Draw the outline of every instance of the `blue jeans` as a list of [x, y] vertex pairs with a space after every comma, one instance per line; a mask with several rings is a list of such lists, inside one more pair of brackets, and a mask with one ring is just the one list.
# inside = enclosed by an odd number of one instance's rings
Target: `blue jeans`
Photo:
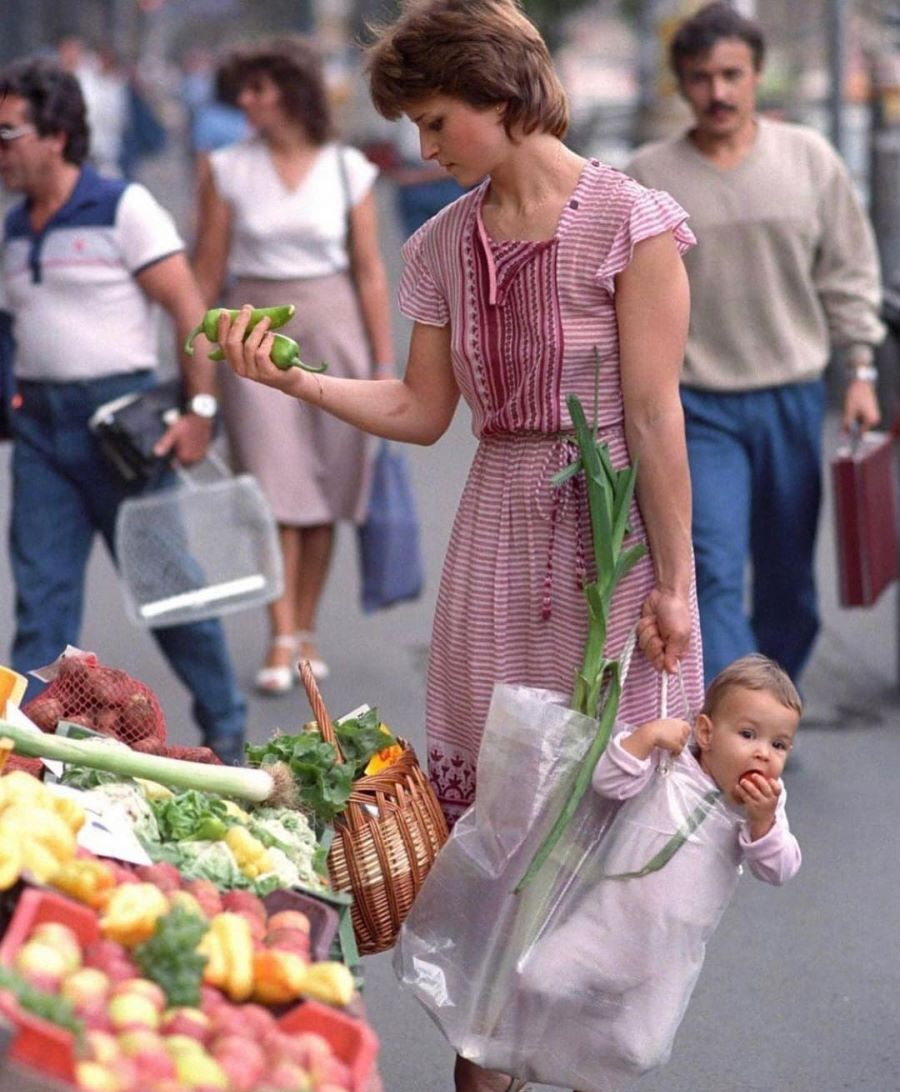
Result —
[[[24, 673], [54, 660], [67, 644], [77, 644], [83, 616], [86, 569], [95, 534], [99, 531], [113, 557], [116, 516], [123, 499], [140, 494], [142, 488], [124, 485], [107, 463], [86, 423], [95, 409], [106, 401], [152, 386], [156, 381], [152, 373], [144, 372], [88, 381], [61, 383], [19, 382], [23, 405], [14, 415], [13, 480], [10, 531], [11, 568], [16, 587], [16, 630], [10, 659], [14, 669]], [[193, 696], [192, 711], [205, 743], [228, 762], [241, 759], [247, 704], [237, 685], [220, 621], [209, 621], [154, 629], [153, 636], [168, 662]], [[36, 691], [31, 680], [28, 698]]]
[[[821, 496], [822, 436], [826, 399], [823, 381], [723, 394], [682, 387], [693, 496], [693, 535], [706, 683], [732, 660], [757, 650], [778, 662], [796, 681], [808, 658], [819, 627], [814, 571], [814, 551]], [[748, 560], [753, 573], [749, 615], [745, 602], [745, 577]]]

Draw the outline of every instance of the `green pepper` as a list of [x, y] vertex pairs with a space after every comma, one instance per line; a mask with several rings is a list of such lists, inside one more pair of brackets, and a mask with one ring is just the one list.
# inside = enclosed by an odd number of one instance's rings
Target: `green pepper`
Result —
[[[279, 369], [286, 370], [292, 367], [299, 367], [311, 372], [320, 373], [327, 370], [327, 364], [311, 365], [304, 363], [300, 358], [300, 349], [298, 343], [285, 335], [273, 333], [274, 344], [270, 355], [273, 362]], [[225, 357], [224, 351], [220, 347], [210, 352], [209, 359], [215, 361], [222, 361]]]
[[[225, 312], [233, 322], [240, 313], [238, 309], [213, 308], [207, 311], [202, 320], [189, 334], [185, 342], [184, 350], [187, 355], [193, 355], [193, 341], [198, 334], [203, 333], [210, 342], [218, 341], [218, 318]], [[285, 325], [293, 316], [296, 309], [293, 304], [269, 307], [253, 309], [247, 324], [246, 331], [250, 331], [264, 318], [270, 319], [270, 330]]]

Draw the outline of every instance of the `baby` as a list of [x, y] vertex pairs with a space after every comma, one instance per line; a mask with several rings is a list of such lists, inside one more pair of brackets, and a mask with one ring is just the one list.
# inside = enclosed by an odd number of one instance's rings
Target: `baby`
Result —
[[[781, 776], [801, 718], [801, 699], [789, 678], [774, 662], [760, 655], [748, 655], [729, 665], [710, 683], [703, 708], [693, 726], [683, 720], [664, 717], [615, 734], [593, 772], [593, 787], [601, 796], [623, 802], [612, 824], [582, 862], [569, 891], [562, 894], [544, 931], [520, 963], [522, 991], [544, 1004], [547, 1017], [560, 1030], [559, 1053], [571, 1061], [583, 1054], [584, 1067], [575, 1066], [571, 1073], [605, 1074], [610, 1082], [636, 1076], [666, 1062], [702, 965], [707, 942], [734, 892], [743, 863], [762, 881], [780, 886], [800, 867], [800, 849], [788, 826]], [[575, 1085], [585, 1092], [605, 1084], [584, 1079]]]

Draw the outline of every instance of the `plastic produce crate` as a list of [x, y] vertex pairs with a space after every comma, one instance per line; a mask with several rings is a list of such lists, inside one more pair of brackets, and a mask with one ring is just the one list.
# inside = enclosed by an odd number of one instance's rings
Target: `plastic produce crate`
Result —
[[351, 1092], [367, 1092], [378, 1052], [378, 1040], [374, 1031], [364, 1022], [353, 1018], [338, 1010], [314, 1001], [306, 1001], [295, 1007], [279, 1019], [279, 1025], [284, 1030], [296, 1033], [303, 1032], [316, 1032], [326, 1039], [339, 1059], [350, 1068], [352, 1081]]
[[[21, 1009], [12, 994], [0, 992], [0, 1010], [14, 1025], [15, 1031], [9, 1054], [13, 1060], [48, 1075], [74, 1084], [75, 1043], [73, 1035], [65, 1029]], [[12, 966], [16, 953], [36, 925], [45, 922], [58, 922], [70, 926], [84, 946], [99, 935], [98, 920], [94, 912], [81, 904], [56, 893], [27, 887], [22, 893], [15, 911], [0, 944], [0, 964]]]

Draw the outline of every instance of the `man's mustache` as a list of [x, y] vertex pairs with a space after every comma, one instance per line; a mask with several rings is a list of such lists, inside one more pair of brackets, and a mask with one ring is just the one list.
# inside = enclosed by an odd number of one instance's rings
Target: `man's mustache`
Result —
[[711, 114], [720, 111], [734, 112], [735, 108], [734, 106], [728, 103], [719, 101], [714, 101], [709, 104], [705, 111], [707, 113]]

